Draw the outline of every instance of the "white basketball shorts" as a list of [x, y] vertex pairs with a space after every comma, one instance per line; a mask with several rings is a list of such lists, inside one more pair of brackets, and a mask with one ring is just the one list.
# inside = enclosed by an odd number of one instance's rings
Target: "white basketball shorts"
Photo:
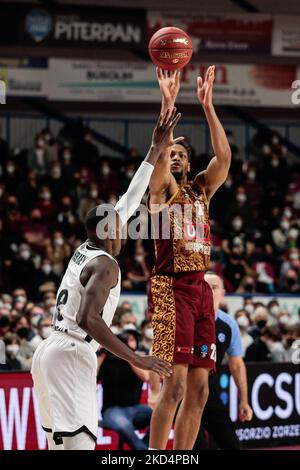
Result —
[[74, 337], [66, 333], [54, 331], [49, 338], [40, 343], [34, 355], [31, 369], [36, 397], [38, 401], [41, 421], [44, 430], [51, 433], [56, 444], [62, 443], [62, 438], [66, 436], [73, 436], [81, 432], [86, 432], [92, 436], [96, 442], [98, 422], [97, 397], [96, 392], [97, 358], [94, 350], [91, 345], [82, 339]]

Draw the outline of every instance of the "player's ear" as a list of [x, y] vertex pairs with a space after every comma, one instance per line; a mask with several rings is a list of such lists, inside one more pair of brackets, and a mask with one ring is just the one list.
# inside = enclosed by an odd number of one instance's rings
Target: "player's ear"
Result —
[[188, 162], [188, 164], [187, 171], [190, 172], [191, 170], [190, 162]]

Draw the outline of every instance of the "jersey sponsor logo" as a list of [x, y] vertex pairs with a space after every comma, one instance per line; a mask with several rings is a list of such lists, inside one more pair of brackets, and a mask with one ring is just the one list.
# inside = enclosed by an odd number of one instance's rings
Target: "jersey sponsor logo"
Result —
[[207, 356], [208, 352], [208, 346], [206, 345], [201, 345], [200, 350], [201, 357], [204, 358]]
[[176, 351], [182, 353], [193, 354], [194, 350], [195, 349], [191, 347], [177, 346]]
[[190, 222], [184, 224], [184, 236], [185, 240], [190, 241], [195, 241], [203, 243], [209, 243], [210, 241], [210, 229], [209, 224], [201, 223], [190, 223]]
[[80, 253], [77, 249], [73, 255], [72, 260], [75, 264], [80, 265], [81, 265], [85, 262], [88, 257], [85, 255], [81, 253]]
[[218, 334], [218, 339], [220, 343], [224, 343], [226, 339], [226, 338], [225, 334], [221, 332], [221, 333]]

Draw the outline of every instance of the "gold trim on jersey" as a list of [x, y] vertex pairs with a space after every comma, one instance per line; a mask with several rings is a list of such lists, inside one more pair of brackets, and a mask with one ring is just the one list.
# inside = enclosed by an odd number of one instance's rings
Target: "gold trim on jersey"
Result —
[[154, 309], [154, 313], [152, 319], [153, 337], [153, 355], [168, 362], [173, 362], [175, 344], [176, 324], [176, 313], [174, 296], [173, 291], [173, 277], [157, 275], [151, 278], [151, 291]]
[[153, 214], [161, 212], [168, 206], [169, 206], [178, 193], [181, 187], [182, 186], [178, 186], [177, 190], [175, 192], [166, 202], [160, 204], [158, 203], [156, 204], [162, 207], [158, 210], [151, 210], [150, 207], [150, 193], [148, 194], [146, 202], [147, 209], [150, 214]]

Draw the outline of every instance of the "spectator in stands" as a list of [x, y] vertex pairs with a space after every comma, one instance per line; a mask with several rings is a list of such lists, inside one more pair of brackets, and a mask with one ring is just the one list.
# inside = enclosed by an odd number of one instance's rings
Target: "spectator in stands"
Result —
[[265, 328], [269, 318], [267, 309], [263, 304], [259, 303], [255, 305], [255, 309], [251, 317], [251, 319], [254, 324], [249, 330], [250, 337], [251, 335], [255, 341], [257, 337], [261, 336]]
[[128, 328], [137, 329], [137, 319], [135, 315], [133, 313], [127, 312], [122, 315], [120, 319], [120, 324], [121, 330], [128, 329]]
[[46, 148], [46, 144], [44, 139], [41, 134], [36, 134], [34, 148], [29, 151], [28, 155], [27, 166], [29, 170], [33, 170], [37, 171], [38, 175], [44, 175], [50, 171], [53, 160], [52, 159], [53, 157]]
[[40, 269], [37, 271], [36, 276], [36, 288], [40, 293], [40, 289], [42, 285], [43, 286], [48, 283], [53, 283], [56, 289], [59, 287], [60, 281], [60, 277], [56, 274], [53, 271], [53, 267], [50, 260], [46, 259], [43, 259]]
[[278, 326], [266, 326], [261, 335], [256, 337], [253, 343], [247, 348], [245, 356], [245, 362], [287, 362], [287, 354], [281, 341], [282, 340]]
[[61, 276], [71, 255], [71, 250], [69, 245], [64, 238], [63, 233], [59, 231], [55, 231], [53, 234], [52, 239], [49, 240], [46, 246], [46, 256], [52, 265], [53, 271], [56, 275]]
[[20, 347], [18, 338], [16, 334], [8, 332], [4, 335], [3, 339], [5, 346], [5, 351], [6, 355], [5, 360], [5, 364], [0, 364], [0, 370], [8, 371], [14, 371], [21, 370], [22, 366], [21, 362], [19, 358], [19, 351]]
[[248, 311], [242, 309], [235, 312], [235, 318], [239, 327], [241, 337], [242, 349], [242, 357], [244, 357], [247, 349], [253, 342], [253, 337], [247, 332], [250, 324]]
[[134, 253], [134, 257], [127, 257], [125, 261], [125, 272], [127, 277], [123, 282], [123, 288], [136, 291], [146, 291], [146, 285], [150, 274], [150, 270], [147, 263], [145, 250], [142, 245], [137, 245]]
[[47, 241], [49, 237], [49, 233], [47, 225], [47, 222], [42, 220], [42, 215], [40, 209], [34, 208], [30, 214], [30, 219], [23, 224], [22, 228], [25, 241], [31, 246], [33, 250], [40, 254], [44, 252]]
[[[123, 440], [134, 450], [144, 450], [148, 449], [149, 432], [148, 431], [143, 439], [139, 439], [135, 433], [135, 429], [143, 429], [149, 426], [152, 412], [149, 406], [140, 404], [143, 382], [149, 380], [149, 372], [141, 370], [124, 361], [104, 350], [103, 349], [99, 356], [100, 371], [99, 375], [103, 388], [102, 426], [112, 429], [119, 433]], [[138, 342], [137, 337], [132, 332], [128, 333], [123, 333], [117, 336], [134, 351], [138, 351]]]
[[151, 325], [151, 321], [146, 319], [144, 320], [143, 320], [140, 327], [141, 329], [141, 339], [139, 343], [139, 350], [147, 355], [149, 355], [152, 347], [153, 337], [153, 331]]

